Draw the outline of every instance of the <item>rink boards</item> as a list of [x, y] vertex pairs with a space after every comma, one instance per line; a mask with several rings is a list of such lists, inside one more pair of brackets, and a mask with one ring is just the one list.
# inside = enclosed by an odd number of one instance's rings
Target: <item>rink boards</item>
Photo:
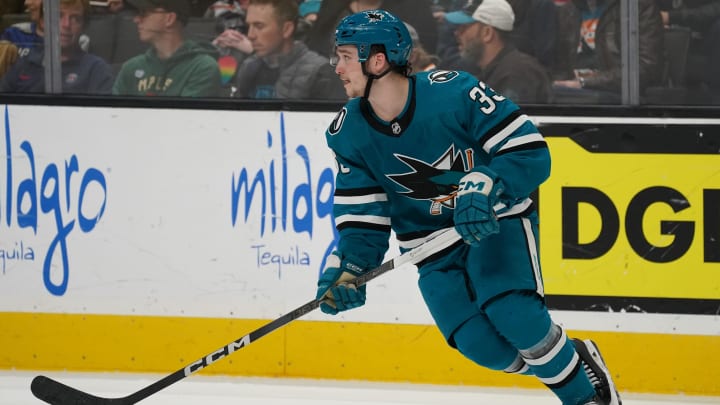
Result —
[[[10, 369], [108, 370], [170, 373], [199, 359], [313, 298], [317, 276], [336, 240], [331, 216], [334, 164], [322, 135], [333, 113], [55, 107], [9, 105], [4, 108], [0, 147], [7, 159], [0, 166], [0, 342], [0, 367]], [[533, 116], [549, 143], [553, 157], [552, 177], [539, 190], [541, 257], [548, 301], [554, 316], [573, 336], [594, 338], [600, 344], [622, 391], [720, 395], [720, 383], [703, 365], [720, 363], [720, 194], [719, 119], [605, 118]], [[408, 266], [392, 272], [369, 284], [367, 306], [334, 318], [315, 311], [205, 369], [207, 373], [526, 387], [540, 386], [532, 379], [482, 370], [445, 346], [417, 292], [415, 270]]]

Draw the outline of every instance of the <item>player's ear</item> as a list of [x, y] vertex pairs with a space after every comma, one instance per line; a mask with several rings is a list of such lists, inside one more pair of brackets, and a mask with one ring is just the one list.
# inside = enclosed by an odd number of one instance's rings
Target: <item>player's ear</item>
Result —
[[370, 59], [370, 62], [373, 68], [373, 71], [377, 73], [382, 72], [387, 64], [388, 63], [386, 55], [382, 52], [375, 52]]

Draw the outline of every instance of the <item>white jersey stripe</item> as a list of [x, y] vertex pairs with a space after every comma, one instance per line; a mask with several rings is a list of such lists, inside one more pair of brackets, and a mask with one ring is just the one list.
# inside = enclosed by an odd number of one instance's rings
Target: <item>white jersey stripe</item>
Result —
[[508, 140], [509, 141], [498, 150], [501, 151], [512, 148], [522, 145], [534, 142], [541, 141], [545, 141], [541, 134], [537, 133], [532, 133]]
[[486, 153], [490, 153], [491, 149], [504, 140], [509, 136], [522, 125], [529, 120], [528, 115], [522, 114], [514, 120], [507, 126], [493, 136], [483, 145], [483, 149]]
[[381, 225], [390, 225], [391, 221], [389, 217], [376, 216], [372, 215], [356, 215], [349, 214], [336, 217], [336, 227], [343, 223], [350, 222], [360, 222], [371, 223]]
[[376, 194], [372, 194], [357, 196], [334, 196], [334, 204], [346, 205], [363, 204], [378, 202], [383, 202], [388, 201], [387, 194], [383, 193], [378, 193]]
[[427, 241], [434, 238], [440, 234], [444, 233], [453, 228], [444, 228], [436, 231], [431, 234], [421, 238], [405, 241], [398, 241], [399, 247], [405, 249], [413, 249], [420, 245], [424, 244]]
[[506, 210], [506, 205], [503, 203], [499, 203], [492, 207], [495, 211], [498, 218], [502, 218], [510, 216], [519, 214], [527, 210], [533, 202], [529, 197], [525, 199]]
[[540, 269], [539, 256], [537, 249], [537, 245], [530, 220], [527, 218], [521, 218], [523, 226], [525, 231], [528, 251], [530, 255], [531, 264], [532, 266], [537, 287], [536, 291], [540, 296], [544, 296], [544, 287]]

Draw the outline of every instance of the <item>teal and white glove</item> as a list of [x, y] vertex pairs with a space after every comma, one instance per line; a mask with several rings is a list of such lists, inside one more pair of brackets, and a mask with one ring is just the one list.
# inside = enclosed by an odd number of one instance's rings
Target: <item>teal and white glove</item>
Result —
[[350, 281], [365, 272], [366, 267], [351, 262], [347, 257], [341, 260], [339, 252], [333, 252], [327, 259], [326, 266], [318, 281], [318, 288], [316, 298], [321, 300], [320, 309], [325, 313], [334, 315], [340, 312], [362, 306], [365, 302], [366, 298], [366, 285], [358, 287]]
[[458, 185], [458, 189], [455, 201], [454, 218], [455, 228], [467, 244], [474, 245], [479, 241], [488, 236], [499, 232], [499, 224], [493, 207], [497, 202], [504, 189], [502, 183], [493, 172], [486, 168], [475, 168], [473, 171], [462, 177]]

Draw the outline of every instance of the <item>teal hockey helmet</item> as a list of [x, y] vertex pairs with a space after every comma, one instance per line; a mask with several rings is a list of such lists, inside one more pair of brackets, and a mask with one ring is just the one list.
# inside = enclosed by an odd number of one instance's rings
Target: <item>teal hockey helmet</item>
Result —
[[399, 18], [384, 10], [367, 10], [345, 17], [338, 25], [335, 32], [335, 46], [354, 45], [358, 48], [358, 56], [361, 63], [367, 60], [370, 55], [371, 45], [384, 45], [389, 63], [398, 66], [407, 66], [409, 56], [412, 50], [412, 39], [406, 26]]

